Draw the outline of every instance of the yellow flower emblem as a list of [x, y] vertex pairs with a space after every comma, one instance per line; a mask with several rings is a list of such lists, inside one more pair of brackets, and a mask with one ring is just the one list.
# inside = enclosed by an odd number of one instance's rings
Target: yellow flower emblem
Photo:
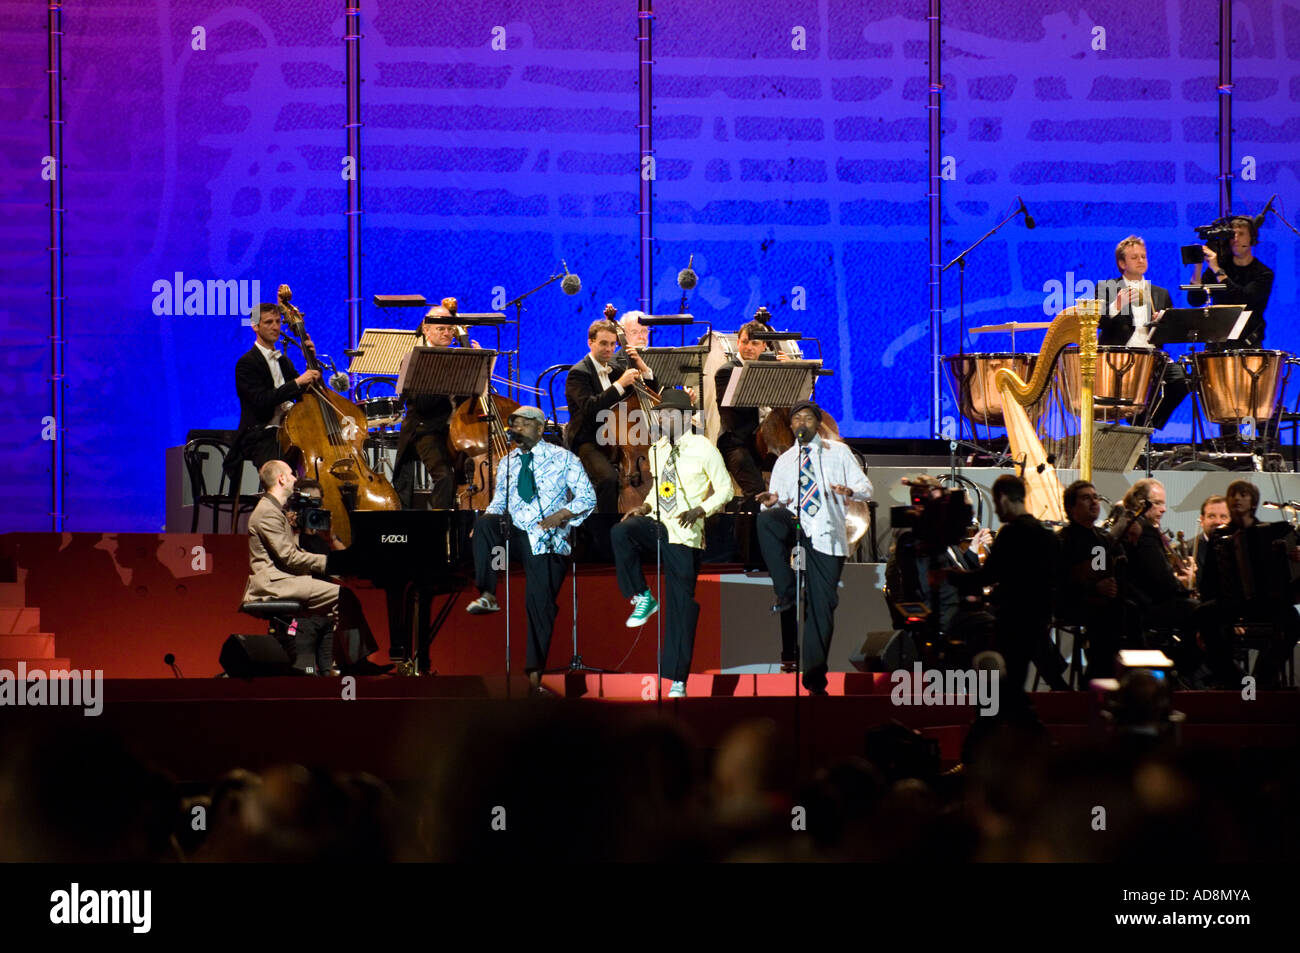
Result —
[[671, 481], [666, 480], [660, 483], [659, 488], [660, 496], [665, 499], [670, 498], [675, 494], [675, 484]]

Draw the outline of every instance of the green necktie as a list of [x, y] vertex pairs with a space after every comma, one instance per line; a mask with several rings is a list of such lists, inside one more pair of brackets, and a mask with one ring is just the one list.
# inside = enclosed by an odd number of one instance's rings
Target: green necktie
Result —
[[536, 484], [532, 466], [533, 454], [529, 452], [521, 452], [521, 468], [518, 483], [518, 491], [522, 501], [531, 502], [536, 496]]

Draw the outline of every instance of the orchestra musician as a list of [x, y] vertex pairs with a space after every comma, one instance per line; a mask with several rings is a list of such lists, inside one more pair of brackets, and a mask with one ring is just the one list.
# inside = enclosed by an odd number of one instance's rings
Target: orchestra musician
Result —
[[[1267, 645], [1259, 653], [1253, 673], [1261, 688], [1279, 688], [1281, 671], [1300, 637], [1300, 622], [1290, 592], [1290, 563], [1300, 562], [1300, 549], [1286, 541], [1292, 530], [1287, 522], [1262, 523], [1255, 517], [1260, 497], [1258, 487], [1245, 480], [1230, 482], [1226, 494], [1231, 522], [1215, 530], [1211, 538], [1212, 557], [1207, 559], [1201, 585], [1206, 610], [1213, 618], [1206, 625], [1207, 655], [1214, 652], [1219, 668], [1231, 672], [1223, 687], [1239, 689], [1241, 674], [1230, 659], [1234, 627], [1242, 622], [1266, 625], [1271, 633]], [[1225, 575], [1234, 572], [1253, 581], [1253, 592], [1230, 592]], [[1270, 591], [1270, 581], [1281, 581], [1277, 591]]]
[[705, 436], [692, 431], [692, 401], [684, 390], [670, 389], [652, 413], [653, 429], [659, 435], [648, 452], [655, 496], [624, 516], [610, 533], [620, 591], [634, 606], [626, 626], [641, 627], [660, 605], [646, 582], [642, 563], [658, 551], [664, 569], [667, 610], [660, 665], [663, 673], [671, 682], [669, 698], [685, 697], [700, 607], [694, 597], [704, 542], [704, 520], [722, 509], [732, 496], [731, 478], [717, 449]]
[[1050, 637], [1060, 552], [1058, 538], [1026, 509], [1026, 487], [1019, 477], [1004, 473], [994, 481], [991, 491], [994, 506], [1002, 525], [981, 568], [969, 574], [971, 581], [994, 586], [991, 602], [996, 620], [997, 648], [1007, 663], [1008, 688], [1015, 696], [1023, 692], [1030, 661], [1053, 690], [1070, 690], [1062, 675], [1065, 665]]
[[1230, 522], [1230, 516], [1226, 497], [1219, 495], [1212, 495], [1203, 501], [1200, 510], [1198, 535], [1193, 544], [1193, 556], [1195, 563], [1197, 579], [1203, 578], [1206, 564], [1211, 555], [1210, 538], [1216, 530]]
[[[1097, 282], [1097, 296], [1102, 305], [1098, 329], [1098, 343], [1103, 346], [1152, 347], [1148, 337], [1162, 313], [1173, 306], [1168, 290], [1147, 281], [1145, 277], [1148, 266], [1147, 252], [1144, 240], [1140, 236], [1130, 235], [1116, 244], [1115, 255], [1121, 277]], [[1163, 395], [1151, 415], [1151, 426], [1158, 430], [1163, 428], [1188, 392], [1186, 374], [1181, 364], [1173, 362], [1165, 366]]]
[[642, 359], [634, 353], [628, 355], [628, 363], [619, 368], [614, 362], [618, 341], [615, 325], [605, 318], [592, 323], [588, 330], [589, 354], [570, 368], [567, 375], [565, 393], [570, 418], [565, 428], [565, 442], [582, 463], [596, 492], [597, 513], [618, 513], [619, 476], [607, 448], [598, 444], [598, 433], [603, 422], [602, 411], [610, 411], [627, 395], [647, 370]]
[[[449, 440], [451, 415], [464, 398], [441, 395], [429, 395], [408, 400], [397, 443], [393, 486], [405, 508], [412, 508], [417, 460], [425, 465], [431, 485], [431, 506], [435, 509], [449, 509], [454, 506], [456, 482], [452, 451]], [[457, 344], [454, 322], [456, 299], [446, 297], [440, 305], [432, 306], [424, 317], [419, 332], [423, 346], [451, 348]], [[476, 348], [480, 345], [471, 340], [470, 345]]]
[[724, 407], [721, 402], [734, 370], [745, 361], [785, 359], [786, 355], [772, 352], [767, 341], [755, 339], [752, 335], [770, 330], [761, 322], [754, 319], [740, 328], [737, 338], [737, 356], [715, 372], [715, 392], [717, 396], [720, 425], [717, 441], [718, 448], [743, 497], [742, 509], [748, 511], [756, 508], [755, 499], [766, 490], [762, 475], [762, 465], [756, 441], [762, 418], [761, 408]]
[[[291, 360], [275, 347], [281, 336], [281, 313], [278, 304], [261, 302], [252, 316], [256, 338], [253, 346], [238, 359], [235, 369], [235, 384], [240, 403], [240, 420], [238, 430], [225, 464], [227, 475], [233, 477], [246, 459], [259, 471], [267, 461], [280, 459], [279, 428], [285, 415], [311, 383], [320, 379], [320, 371], [312, 369], [297, 375]], [[310, 354], [315, 352], [309, 337], [303, 337], [302, 345]]]
[[1126, 631], [1122, 596], [1117, 571], [1121, 548], [1103, 531], [1096, 527], [1101, 507], [1101, 498], [1093, 484], [1079, 479], [1064, 490], [1063, 497], [1068, 523], [1057, 532], [1061, 550], [1061, 572], [1057, 594], [1056, 617], [1061, 622], [1082, 625], [1088, 646], [1085, 680], [1112, 677], [1115, 659]]
[[[1242, 304], [1251, 310], [1251, 316], [1239, 338], [1230, 343], [1237, 348], [1262, 348], [1265, 335], [1265, 310], [1270, 296], [1274, 278], [1273, 271], [1253, 256], [1253, 248], [1258, 242], [1258, 223], [1252, 217], [1240, 216], [1229, 220], [1234, 232], [1227, 249], [1229, 256], [1224, 258], [1210, 245], [1202, 245], [1203, 261], [1196, 265], [1192, 278], [1194, 284], [1217, 283], [1227, 285], [1224, 290], [1212, 292], [1215, 304]], [[1199, 290], [1188, 291], [1188, 301], [1194, 307], [1202, 307], [1207, 301], [1207, 292]]]
[[508, 542], [510, 558], [524, 564], [526, 584], [527, 642], [526, 671], [534, 694], [548, 695], [540, 681], [549, 650], [558, 609], [556, 600], [570, 561], [569, 528], [581, 524], [596, 507], [596, 494], [578, 457], [564, 448], [541, 439], [546, 419], [540, 408], [525, 406], [513, 411], [506, 423], [509, 438], [516, 444], [498, 469], [493, 497], [487, 509], [477, 517], [473, 533], [475, 573], [479, 594], [466, 609], [473, 614], [495, 613], [500, 607], [495, 595], [498, 579], [496, 556]]
[[763, 558], [772, 580], [776, 601], [771, 611], [781, 616], [782, 664], [798, 660], [797, 577], [791, 566], [791, 554], [799, 547], [806, 590], [808, 620], [803, 643], [803, 685], [812, 695], [826, 695], [828, 652], [834, 628], [834, 614], [838, 601], [838, 584], [849, 550], [845, 504], [850, 501], [871, 499], [872, 485], [847, 444], [822, 439], [818, 432], [824, 413], [813, 401], [804, 401], [791, 409], [791, 426], [797, 441], [779, 457], [772, 471], [770, 488], [756, 498], [763, 508], [757, 518], [757, 533]]
[[326, 570], [326, 554], [306, 552], [298, 543], [298, 535], [284, 510], [298, 481], [295, 472], [283, 461], [273, 460], [264, 464], [259, 473], [264, 492], [248, 520], [250, 571], [242, 601], [247, 602], [283, 599], [302, 600], [305, 616], [328, 616], [334, 623], [336, 642], [347, 648], [352, 661], [344, 670], [344, 674], [380, 674], [391, 670], [393, 665], [381, 666], [369, 662], [368, 657], [377, 646], [358, 599], [350, 589], [321, 578]]

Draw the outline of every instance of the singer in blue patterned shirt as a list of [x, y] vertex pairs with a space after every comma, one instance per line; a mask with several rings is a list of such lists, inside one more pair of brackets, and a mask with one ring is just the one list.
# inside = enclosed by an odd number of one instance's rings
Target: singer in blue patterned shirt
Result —
[[508, 551], [510, 559], [524, 564], [528, 629], [526, 670], [535, 693], [546, 693], [539, 682], [549, 651], [557, 608], [556, 598], [568, 567], [570, 548], [569, 529], [584, 521], [596, 506], [596, 494], [579, 458], [570, 451], [541, 439], [546, 415], [536, 407], [520, 407], [507, 418], [507, 429], [511, 441], [517, 444], [499, 468], [492, 501], [476, 521], [473, 536], [476, 581], [480, 594], [467, 608], [472, 615], [496, 612], [500, 608], [496, 598], [498, 555]]

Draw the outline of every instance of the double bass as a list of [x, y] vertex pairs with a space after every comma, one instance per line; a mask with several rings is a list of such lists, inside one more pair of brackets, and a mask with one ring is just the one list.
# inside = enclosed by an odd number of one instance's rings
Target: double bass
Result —
[[[466, 399], [454, 411], [449, 422], [449, 441], [453, 452], [465, 455], [466, 483], [456, 491], [460, 509], [483, 510], [490, 504], [495, 485], [497, 464], [511, 451], [505, 423], [520, 404], [495, 392], [490, 383], [483, 395]], [[454, 329], [456, 338], [461, 347], [471, 347], [466, 327], [458, 325]], [[443, 298], [442, 304], [453, 317], [457, 312], [456, 298]]]
[[[315, 479], [321, 484], [324, 507], [331, 513], [332, 532], [346, 545], [352, 544], [349, 514], [352, 510], [398, 510], [402, 507], [396, 492], [387, 479], [370, 468], [362, 447], [367, 437], [366, 419], [363, 411], [342, 395], [326, 387], [323, 378], [308, 386], [303, 396], [284, 417], [279, 436], [283, 456], [298, 473]], [[291, 304], [291, 289], [281, 284], [277, 290], [280, 309], [294, 336], [304, 343], [308, 342], [302, 312]], [[309, 369], [321, 370], [314, 348], [302, 347]]]

